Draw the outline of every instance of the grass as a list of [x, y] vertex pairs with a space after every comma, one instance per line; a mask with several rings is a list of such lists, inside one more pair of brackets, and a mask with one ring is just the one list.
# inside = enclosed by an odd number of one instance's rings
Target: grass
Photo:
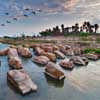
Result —
[[84, 53], [93, 53], [100, 54], [100, 48], [86, 48], [84, 51]]

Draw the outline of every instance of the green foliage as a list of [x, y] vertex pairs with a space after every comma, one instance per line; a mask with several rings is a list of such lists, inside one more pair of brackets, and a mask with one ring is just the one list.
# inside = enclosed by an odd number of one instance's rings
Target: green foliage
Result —
[[84, 53], [95, 53], [100, 54], [100, 48], [95, 48], [97, 49], [93, 48], [86, 48], [84, 51]]
[[43, 36], [48, 36], [52, 35], [52, 32], [41, 32], [39, 33]]
[[87, 32], [80, 32], [80, 34], [79, 35], [83, 37], [86, 37], [91, 34]]
[[100, 37], [96, 38], [96, 42], [99, 43], [100, 43], [100, 38], [98, 38]]

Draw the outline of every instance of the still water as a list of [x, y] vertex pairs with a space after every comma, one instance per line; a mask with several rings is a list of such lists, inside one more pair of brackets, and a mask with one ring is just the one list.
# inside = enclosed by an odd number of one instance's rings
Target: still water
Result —
[[[24, 68], [29, 74], [32, 79], [38, 86], [38, 90], [37, 92], [33, 92], [24, 96], [21, 95], [13, 89], [13, 88], [7, 81], [7, 73], [9, 70], [9, 68], [7, 58], [5, 55], [4, 57], [0, 57], [1, 63], [2, 61], [0, 68], [0, 100], [13, 100], [11, 99], [18, 100], [100, 100], [100, 60], [96, 61], [97, 62], [90, 61], [89, 65], [88, 66], [78, 67], [76, 66], [73, 71], [67, 71], [63, 69], [60, 66], [59, 69], [61, 70], [65, 73], [66, 77], [64, 81], [58, 82], [53, 80], [46, 76], [45, 77], [44, 71], [44, 67], [36, 64], [31, 61], [31, 59], [29, 59], [21, 58], [24, 66]], [[5, 48], [9, 46], [5, 44], [4, 44], [0, 44], [0, 49], [4, 49]], [[59, 61], [58, 59], [57, 64]], [[34, 57], [34, 54], [33, 55]]]

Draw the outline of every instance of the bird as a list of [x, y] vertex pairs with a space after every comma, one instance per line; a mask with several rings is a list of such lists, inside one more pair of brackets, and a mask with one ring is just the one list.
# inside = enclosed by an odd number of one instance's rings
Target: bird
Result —
[[13, 18], [13, 20], [17, 21], [18, 19], [17, 18]]
[[27, 8], [24, 10], [28, 11], [31, 9]]
[[1, 24], [1, 26], [5, 26], [5, 24]]
[[28, 17], [28, 15], [24, 14], [24, 17]]
[[9, 15], [8, 11], [7, 13], [4, 14]]
[[41, 9], [37, 9], [38, 12], [42, 12], [42, 10]]
[[36, 12], [34, 11], [32, 11], [32, 14], [36, 15]]
[[7, 20], [6, 22], [8, 23], [12, 23], [11, 22]]

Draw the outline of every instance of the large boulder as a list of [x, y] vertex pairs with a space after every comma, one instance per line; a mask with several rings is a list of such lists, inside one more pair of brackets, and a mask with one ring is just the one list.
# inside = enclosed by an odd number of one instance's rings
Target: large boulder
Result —
[[74, 55], [81, 55], [82, 53], [82, 49], [78, 47], [77, 48], [73, 48]]
[[88, 59], [85, 57], [75, 56], [71, 58], [70, 61], [74, 61], [72, 62], [76, 65], [80, 65], [84, 66], [88, 64]]
[[7, 48], [3, 50], [0, 50], [0, 56], [6, 56], [8, 54], [8, 50], [10, 49]]
[[65, 57], [65, 55], [61, 52], [57, 50], [53, 52], [56, 54], [57, 58], [64, 59]]
[[85, 58], [86, 57], [91, 60], [98, 60], [99, 58], [100, 57], [96, 54], [88, 53], [89, 54], [85, 54]]
[[43, 55], [45, 51], [39, 47], [35, 47], [35, 53], [38, 55]]
[[39, 64], [45, 65], [50, 61], [48, 57], [44, 56], [37, 56], [35, 57], [34, 57], [32, 61], [33, 61]]
[[50, 44], [41, 44], [40, 48], [41, 47], [45, 52], [53, 52], [53, 46]]
[[16, 48], [9, 48], [8, 53], [8, 58], [14, 57], [18, 57], [18, 53]]
[[47, 58], [51, 59], [49, 60], [55, 62], [56, 60], [56, 55], [54, 53], [46, 52], [42, 55], [49, 57]]
[[69, 49], [65, 51], [65, 55], [70, 56], [74, 56], [74, 51], [71, 49]]
[[28, 74], [23, 70], [12, 70], [7, 73], [7, 78], [10, 83], [18, 90], [19, 90], [19, 92], [23, 94], [23, 95], [28, 93], [32, 91], [36, 91], [37, 89], [37, 85], [33, 82], [32, 81]]
[[46, 68], [45, 69], [45, 73], [51, 77], [58, 80], [61, 80], [65, 78], [65, 76], [63, 72], [57, 69], [58, 66], [55, 64], [51, 62], [50, 62], [45, 66]]
[[63, 60], [58, 64], [65, 69], [70, 69], [71, 71], [74, 67], [74, 65], [72, 61], [69, 61], [65, 59], [66, 60]]
[[10, 57], [10, 59], [8, 59], [9, 66], [13, 68], [14, 69], [22, 69], [23, 68], [22, 61], [17, 57]]
[[19, 46], [17, 49], [18, 53], [23, 57], [28, 58], [32, 57], [32, 55], [29, 49], [30, 48], [24, 48], [26, 47]]

